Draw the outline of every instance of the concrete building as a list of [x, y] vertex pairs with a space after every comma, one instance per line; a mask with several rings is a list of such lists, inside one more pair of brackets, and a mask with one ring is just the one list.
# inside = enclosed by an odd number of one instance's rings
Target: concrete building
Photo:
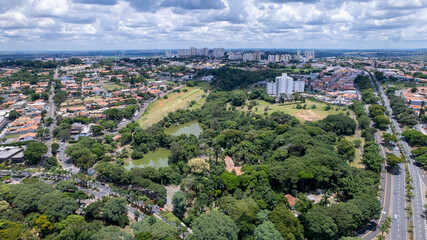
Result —
[[284, 96], [289, 97], [291, 96], [293, 92], [304, 92], [305, 83], [301, 81], [295, 81], [285, 73], [283, 73], [282, 76], [277, 76], [274, 83], [267, 83], [266, 88], [266, 90], [269, 95], [273, 95], [277, 98], [278, 98], [282, 95], [286, 95]]
[[294, 82], [293, 83], [293, 92], [304, 92], [305, 88], [305, 83], [302, 81], [296, 81]]
[[1, 148], [0, 149], [0, 163], [7, 161], [11, 161], [14, 163], [20, 163], [24, 162], [24, 156], [23, 152], [24, 150], [23, 148], [9, 147], [3, 147]]

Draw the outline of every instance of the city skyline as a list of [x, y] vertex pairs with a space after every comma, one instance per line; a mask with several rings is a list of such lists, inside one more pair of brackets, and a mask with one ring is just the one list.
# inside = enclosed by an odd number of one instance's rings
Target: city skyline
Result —
[[185, 49], [192, 46], [199, 48], [222, 48], [231, 49], [235, 48], [306, 49], [414, 49], [425, 48], [427, 36], [427, 0], [399, 1], [369, 1], [363, 0], [343, 1], [337, 0], [333, 1], [317, 0], [304, 1], [298, 0], [265, 0], [259, 1], [225, 0], [206, 1], [200, 0], [163, 0], [159, 1], [125, 0], [23, 0], [13, 1], [8, 0], [0, 2], [0, 51], [115, 50], [142, 49]]

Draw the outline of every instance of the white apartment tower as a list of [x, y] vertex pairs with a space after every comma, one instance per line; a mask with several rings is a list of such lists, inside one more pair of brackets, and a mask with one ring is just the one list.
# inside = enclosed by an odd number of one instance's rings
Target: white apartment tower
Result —
[[269, 95], [273, 95], [277, 98], [278, 98], [283, 94], [289, 97], [291, 96], [293, 92], [297, 92], [293, 89], [295, 89], [294, 83], [298, 83], [297, 90], [300, 91], [300, 90], [304, 91], [304, 82], [299, 82], [301, 81], [294, 82], [292, 78], [286, 75], [288, 74], [282, 72], [282, 76], [277, 76], [274, 83], [267, 83], [267, 85], [266, 90]]
[[293, 91], [296, 92], [304, 92], [305, 88], [305, 83], [302, 81], [297, 81], [293, 82]]

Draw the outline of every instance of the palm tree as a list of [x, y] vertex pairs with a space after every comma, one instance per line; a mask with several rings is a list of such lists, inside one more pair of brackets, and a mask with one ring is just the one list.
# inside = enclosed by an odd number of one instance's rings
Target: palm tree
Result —
[[324, 206], [330, 205], [328, 204], [330, 203], [329, 200], [330, 195], [327, 193], [325, 193], [322, 197], [320, 203], [319, 201], [319, 205]]

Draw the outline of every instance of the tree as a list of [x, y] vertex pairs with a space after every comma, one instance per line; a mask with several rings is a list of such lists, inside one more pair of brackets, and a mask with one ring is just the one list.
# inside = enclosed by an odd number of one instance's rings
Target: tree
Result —
[[11, 110], [9, 113], [9, 117], [8, 117], [10, 121], [13, 121], [21, 116], [21, 113], [20, 113], [15, 110]]
[[94, 125], [91, 127], [91, 131], [94, 137], [95, 136], [99, 136], [101, 135], [103, 130], [104, 130], [104, 127], [100, 125]]
[[254, 240], [284, 240], [284, 239], [279, 231], [276, 230], [273, 223], [269, 221], [265, 221], [265, 222], [255, 228], [254, 233]]
[[352, 161], [354, 158], [355, 151], [354, 144], [345, 138], [341, 138], [338, 143], [337, 146], [338, 153], [341, 155], [344, 155], [348, 160]]
[[47, 137], [45, 136], [48, 136], [50, 132], [48, 128], [41, 128], [37, 131], [36, 138], [43, 140]]
[[385, 113], [385, 107], [381, 105], [377, 104], [373, 104], [369, 106], [369, 110], [370, 114], [374, 117], [377, 116], [386, 114]]
[[57, 183], [55, 187], [56, 189], [62, 192], [75, 192], [77, 190], [77, 186], [76, 188], [74, 180], [62, 180]]
[[218, 203], [221, 209], [223, 209], [224, 213], [228, 215], [237, 225], [240, 231], [239, 234], [243, 240], [247, 236], [252, 235], [254, 229], [254, 225], [257, 219], [257, 215], [258, 207], [257, 203], [251, 198], [245, 198], [237, 200], [236, 198], [229, 196], [225, 196], [220, 199]]
[[312, 239], [325, 239], [323, 240], [332, 239], [336, 239], [338, 232], [338, 228], [336, 224], [332, 218], [326, 215], [323, 211], [316, 210], [308, 212], [305, 216], [306, 220], [305, 229], [305, 236]]
[[374, 123], [381, 129], [383, 129], [383, 130], [387, 128], [390, 123], [390, 121], [386, 116], [382, 115], [378, 115], [373, 118]]
[[9, 221], [5, 220], [1, 220], [0, 223], [0, 239], [7, 240], [12, 240], [21, 239], [22, 226], [21, 225], [14, 222]]
[[391, 217], [387, 217], [383, 223], [380, 228], [381, 234], [384, 235], [384, 233], [387, 233], [387, 235], [389, 231], [391, 226], [392, 220], [392, 218]]
[[417, 146], [422, 146], [427, 145], [427, 136], [417, 130], [411, 129], [403, 132], [402, 135], [410, 145]]
[[31, 164], [38, 164], [41, 160], [42, 156], [47, 153], [48, 149], [48, 148], [44, 143], [40, 142], [31, 142], [29, 143], [28, 143], [25, 150], [24, 151], [24, 156], [27, 161]]
[[303, 226], [300, 224], [298, 219], [284, 206], [284, 205], [276, 207], [273, 211], [270, 212], [269, 217], [269, 218], [274, 225], [276, 229], [280, 232], [284, 239], [288, 239], [303, 240], [304, 238], [304, 234], [303, 236], [304, 231]]
[[125, 199], [123, 198], [111, 198], [107, 200], [107, 202], [100, 209], [102, 213], [102, 218], [109, 222], [116, 224], [122, 227], [129, 221], [127, 215], [127, 209], [126, 207], [127, 203]]
[[236, 107], [241, 106], [245, 104], [247, 98], [247, 94], [243, 91], [239, 90], [235, 90], [230, 93], [231, 95], [231, 104]]
[[367, 115], [366, 114], [361, 116], [358, 119], [359, 124], [362, 129], [366, 129], [369, 128], [370, 123], [371, 121]]
[[201, 214], [200, 217], [195, 220], [193, 224], [193, 232], [196, 239], [203, 240], [237, 240], [239, 230], [237, 226], [231, 218], [221, 213], [214, 209], [212, 212], [206, 213]]
[[36, 230], [43, 236], [45, 236], [51, 232], [54, 228], [53, 224], [49, 221], [48, 220], [46, 215], [40, 215], [37, 219], [33, 219], [36, 221], [34, 222]]
[[108, 227], [103, 227], [98, 231], [92, 235], [90, 239], [93, 240], [115, 240], [119, 239], [124, 240], [132, 240], [134, 239], [133, 235], [125, 231], [123, 231], [117, 226], [106, 226]]
[[194, 158], [190, 160], [189, 160], [187, 165], [188, 165], [189, 168], [190, 166], [191, 172], [196, 173], [202, 173], [204, 169], [209, 170], [210, 167], [208, 163], [202, 158]]
[[350, 135], [354, 134], [356, 128], [356, 124], [354, 120], [348, 116], [347, 116], [343, 114], [339, 114], [335, 115], [330, 115], [328, 116], [324, 119], [320, 121], [320, 125], [325, 131], [329, 131], [336, 132], [337, 135]]
[[59, 144], [57, 143], [52, 143], [51, 147], [51, 151], [54, 156], [57, 152], [59, 148]]
[[173, 196], [172, 201], [173, 207], [173, 211], [174, 215], [181, 219], [184, 218], [184, 215], [186, 211], [186, 200], [187, 200], [184, 192], [182, 191], [177, 191]]
[[390, 142], [397, 142], [397, 137], [395, 135], [388, 133], [384, 133], [382, 136], [384, 142], [386, 146], [389, 146]]
[[75, 200], [69, 197], [64, 196], [58, 191], [54, 191], [43, 195], [40, 198], [38, 205], [38, 210], [42, 213], [46, 214], [51, 221], [56, 221], [64, 219], [69, 215], [75, 212], [79, 208]]
[[[148, 239], [175, 239], [178, 235], [178, 229], [174, 226], [169, 224], [162, 220], [160, 220], [153, 216], [145, 216], [142, 220], [132, 224], [131, 227], [136, 235], [138, 239], [147, 239], [147, 237], [150, 236]], [[145, 236], [145, 238], [142, 237]]]
[[401, 163], [404, 163], [404, 159], [402, 158], [397, 157], [395, 154], [391, 153], [390, 153], [388, 154], [387, 155], [387, 164], [392, 168], [396, 167], [397, 166]]

